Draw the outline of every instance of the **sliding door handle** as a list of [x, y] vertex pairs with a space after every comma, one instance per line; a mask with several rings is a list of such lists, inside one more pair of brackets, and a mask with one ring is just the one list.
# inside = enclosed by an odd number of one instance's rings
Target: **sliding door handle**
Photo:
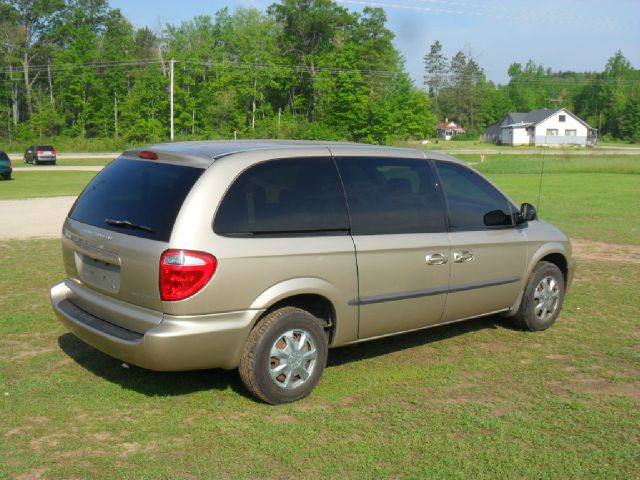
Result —
[[432, 254], [426, 255], [426, 261], [427, 265], [439, 265], [446, 264], [448, 260], [448, 255], [445, 253], [436, 253]]

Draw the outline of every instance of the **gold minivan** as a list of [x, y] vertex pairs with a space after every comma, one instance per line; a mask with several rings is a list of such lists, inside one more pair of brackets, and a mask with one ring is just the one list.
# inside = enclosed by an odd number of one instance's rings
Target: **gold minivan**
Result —
[[62, 228], [62, 249], [67, 278], [50, 290], [55, 315], [78, 337], [98, 349], [124, 361], [152, 370], [238, 369], [245, 386], [255, 396], [273, 405], [305, 398], [316, 385], [324, 369], [330, 348], [495, 313], [510, 316], [521, 329], [544, 330], [556, 321], [575, 268], [569, 240], [560, 230], [536, 218], [535, 207], [525, 203], [519, 208], [487, 179], [465, 164], [441, 153], [344, 143], [257, 141], [184, 142], [128, 150], [102, 170], [80, 194]]

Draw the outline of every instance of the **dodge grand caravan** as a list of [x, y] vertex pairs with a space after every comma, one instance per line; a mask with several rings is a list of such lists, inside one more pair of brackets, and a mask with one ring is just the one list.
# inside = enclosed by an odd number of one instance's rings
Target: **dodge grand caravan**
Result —
[[57, 317], [81, 340], [123, 361], [153, 370], [237, 369], [249, 392], [270, 404], [289, 402], [307, 396], [320, 380], [330, 348], [495, 313], [510, 316], [519, 327], [534, 331], [549, 328], [558, 316], [575, 268], [569, 240], [560, 230], [536, 218], [535, 207], [525, 203], [519, 208], [486, 178], [463, 163], [441, 153], [343, 143], [256, 141], [177, 143], [127, 150], [98, 174], [84, 190], [69, 213], [62, 230], [63, 259], [67, 278], [51, 289], [51, 301]]

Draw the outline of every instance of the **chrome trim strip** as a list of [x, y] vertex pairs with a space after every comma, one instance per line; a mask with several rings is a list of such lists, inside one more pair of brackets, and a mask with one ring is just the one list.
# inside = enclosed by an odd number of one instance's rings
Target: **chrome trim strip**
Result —
[[482, 282], [466, 284], [460, 285], [449, 289], [449, 293], [453, 293], [463, 291], [471, 290], [479, 288], [483, 288], [508, 284], [514, 283], [519, 281], [521, 277], [517, 276], [509, 277], [486, 282]]
[[459, 292], [508, 284], [514, 283], [520, 280], [520, 276], [514, 276], [501, 279], [498, 279], [486, 282], [479, 282], [460, 285], [448, 288], [446, 287], [439, 287], [421, 290], [376, 295], [357, 298], [348, 301], [348, 305], [363, 305], [416, 298], [443, 294]]

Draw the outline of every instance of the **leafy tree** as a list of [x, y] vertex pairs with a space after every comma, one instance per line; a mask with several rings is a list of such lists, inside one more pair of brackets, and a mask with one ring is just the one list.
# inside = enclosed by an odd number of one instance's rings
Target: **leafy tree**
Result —
[[423, 57], [424, 69], [425, 69], [424, 82], [428, 89], [429, 94], [433, 99], [434, 109], [439, 115], [438, 104], [438, 99], [443, 88], [447, 86], [447, 78], [449, 71], [448, 61], [442, 52], [442, 44], [436, 40], [431, 46], [429, 52]]
[[33, 113], [32, 88], [41, 73], [37, 72], [32, 78], [30, 66], [46, 42], [46, 37], [51, 31], [65, 11], [65, 4], [63, 0], [3, 0], [3, 16], [13, 22], [14, 27], [13, 31], [15, 36], [10, 40], [20, 58], [23, 76], [25, 98], [28, 117]]

